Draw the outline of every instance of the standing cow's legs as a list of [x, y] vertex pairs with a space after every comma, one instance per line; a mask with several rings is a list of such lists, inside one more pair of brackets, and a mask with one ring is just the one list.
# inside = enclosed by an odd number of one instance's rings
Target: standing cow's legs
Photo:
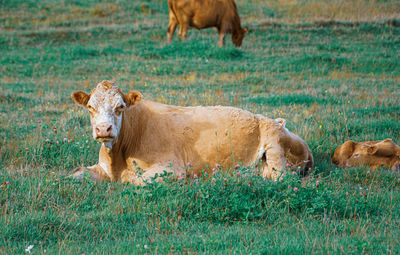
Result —
[[177, 24], [178, 26], [177, 20], [174, 14], [170, 11], [169, 14], [169, 22], [167, 32], [167, 39], [168, 43], [171, 43], [171, 41], [176, 29]]
[[225, 38], [227, 29], [227, 25], [223, 22], [220, 27], [218, 27], [219, 40], [218, 45], [219, 47], [223, 47], [225, 44]]
[[227, 35], [223, 32], [220, 32], [219, 35], [219, 41], [218, 45], [219, 47], [223, 47], [225, 44], [225, 35]]
[[183, 26], [182, 24], [181, 35], [181, 39], [183, 42], [186, 38], [188, 31], [188, 26], [189, 25], [185, 24]]
[[181, 39], [183, 42], [186, 38], [188, 31], [189, 24], [189, 20], [188, 17], [184, 16], [182, 16], [180, 21], [179, 24], [180, 28], [179, 26], [179, 34], [181, 38]]

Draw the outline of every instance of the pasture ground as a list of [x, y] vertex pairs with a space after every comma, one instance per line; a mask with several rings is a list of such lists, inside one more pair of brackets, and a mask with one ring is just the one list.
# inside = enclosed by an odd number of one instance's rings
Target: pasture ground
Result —
[[[244, 254], [291, 253], [346, 253], [353, 254], [400, 253], [400, 175], [387, 169], [373, 171], [363, 168], [337, 169], [329, 162], [333, 149], [349, 138], [357, 141], [390, 138], [400, 144], [400, 38], [399, 1], [343, 1], [339, 0], [237, 1], [244, 26], [251, 28], [241, 49], [234, 48], [228, 36], [227, 46], [221, 49], [216, 46], [218, 37], [212, 29], [200, 31], [190, 30], [187, 41], [181, 42], [175, 37], [172, 44], [166, 45], [167, 9], [166, 0], [102, 2], [94, 0], [58, 1], [51, 0], [33, 1], [0, 1], [0, 170], [0, 254], [23, 253], [29, 245], [34, 245], [31, 251], [36, 254], [49, 253], [87, 254], [102, 253], [173, 253]], [[282, 117], [288, 120], [288, 128], [305, 139], [313, 151], [316, 166], [308, 180], [302, 180], [296, 175], [289, 175], [279, 182], [264, 181], [250, 170], [240, 167], [241, 176], [218, 173], [214, 182], [202, 179], [177, 181], [169, 178], [166, 184], [153, 184], [144, 188], [112, 183], [79, 182], [63, 178], [76, 166], [96, 163], [99, 145], [91, 138], [88, 113], [74, 104], [69, 96], [74, 89], [88, 91], [103, 79], [113, 80], [126, 92], [131, 89], [140, 90], [147, 99], [174, 105], [223, 105], [236, 106], [273, 118]]]

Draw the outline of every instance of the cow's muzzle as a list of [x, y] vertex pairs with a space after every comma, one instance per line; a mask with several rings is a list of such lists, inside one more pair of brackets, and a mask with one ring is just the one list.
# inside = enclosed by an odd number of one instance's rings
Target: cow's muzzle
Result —
[[340, 163], [338, 159], [334, 158], [332, 158], [331, 161], [333, 164], [338, 165], [340, 164], [338, 163]]
[[112, 134], [113, 129], [113, 125], [108, 123], [101, 123], [95, 126], [95, 130], [96, 138], [94, 139], [101, 140], [111, 140], [113, 139]]

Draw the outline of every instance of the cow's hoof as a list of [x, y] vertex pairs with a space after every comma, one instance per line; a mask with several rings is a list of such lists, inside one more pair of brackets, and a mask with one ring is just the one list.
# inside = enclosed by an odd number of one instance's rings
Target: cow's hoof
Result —
[[86, 170], [88, 170], [84, 167], [78, 167], [76, 168], [75, 168], [70, 176], [71, 177], [75, 179], [79, 180], [83, 179], [85, 171]]
[[72, 174], [68, 177], [72, 177], [72, 178], [77, 180], [81, 180], [85, 178], [85, 176], [87, 176], [91, 177], [89, 170], [85, 167], [78, 167], [74, 169]]

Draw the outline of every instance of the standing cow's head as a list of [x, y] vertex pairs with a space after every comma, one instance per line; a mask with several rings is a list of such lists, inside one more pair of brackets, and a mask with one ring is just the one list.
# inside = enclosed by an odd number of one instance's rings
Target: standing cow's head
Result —
[[245, 34], [249, 33], [248, 32], [248, 28], [241, 28], [234, 30], [232, 33], [232, 42], [238, 47], [240, 47], [244, 38]]
[[105, 80], [100, 83], [93, 89], [89, 95], [82, 91], [77, 91], [72, 93], [72, 99], [79, 105], [89, 109], [93, 138], [103, 143], [110, 148], [118, 140], [118, 136], [120, 132], [122, 122], [123, 112], [129, 107], [137, 103], [141, 98], [141, 93], [134, 91], [127, 94], [123, 94], [120, 89], [111, 82]]

